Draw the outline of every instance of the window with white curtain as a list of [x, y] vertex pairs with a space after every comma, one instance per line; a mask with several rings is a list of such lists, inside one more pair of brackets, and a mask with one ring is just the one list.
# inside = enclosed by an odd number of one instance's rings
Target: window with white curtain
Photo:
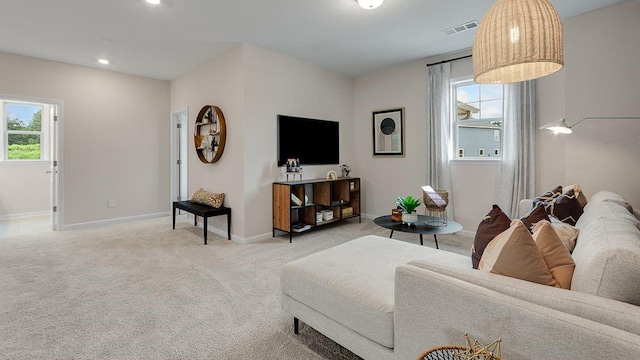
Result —
[[27, 161], [48, 160], [48, 135], [49, 105], [45, 104], [0, 99], [0, 107], [2, 110], [2, 143], [0, 146], [0, 161], [8, 162], [15, 161]]
[[499, 84], [476, 84], [472, 78], [451, 81], [451, 96], [453, 109], [451, 113], [453, 128], [452, 133], [455, 159], [491, 159], [500, 160], [501, 148], [504, 101], [504, 86]]

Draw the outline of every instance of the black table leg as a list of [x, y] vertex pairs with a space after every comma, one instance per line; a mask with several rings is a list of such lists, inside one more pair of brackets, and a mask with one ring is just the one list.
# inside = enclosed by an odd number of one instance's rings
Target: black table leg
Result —
[[174, 204], [173, 209], [173, 229], [175, 229], [176, 215], [176, 208]]
[[194, 214], [194, 226], [197, 226], [197, 220], [198, 216]]
[[436, 234], [434, 234], [434, 239], [436, 247], [436, 249], [439, 249], [438, 245], [437, 238]]
[[230, 229], [231, 225], [231, 213], [230, 211], [227, 215], [227, 219], [228, 233], [228, 240], [231, 240], [231, 233]]
[[419, 234], [420, 238], [420, 244], [422, 247], [423, 243], [423, 234]]
[[203, 216], [204, 222], [204, 245], [207, 245], [207, 226], [208, 228], [207, 219], [209, 219], [205, 216]]
[[391, 230], [391, 232], [389, 238], [392, 238], [394, 230]]
[[299, 319], [295, 317], [294, 318], [294, 334], [299, 334]]

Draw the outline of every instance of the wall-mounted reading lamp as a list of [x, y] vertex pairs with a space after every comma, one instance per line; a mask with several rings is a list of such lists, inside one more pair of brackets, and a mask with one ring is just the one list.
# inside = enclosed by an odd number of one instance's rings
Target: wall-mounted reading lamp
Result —
[[598, 117], [586, 117], [571, 125], [566, 124], [565, 118], [563, 119], [546, 124], [540, 127], [540, 129], [544, 129], [552, 131], [556, 134], [572, 134], [572, 128], [585, 120], [595, 119], [596, 120], [606, 120], [613, 119], [611, 120], [626, 119], [640, 119], [640, 117], [634, 117], [622, 116], [624, 117], [616, 116], [602, 116]]

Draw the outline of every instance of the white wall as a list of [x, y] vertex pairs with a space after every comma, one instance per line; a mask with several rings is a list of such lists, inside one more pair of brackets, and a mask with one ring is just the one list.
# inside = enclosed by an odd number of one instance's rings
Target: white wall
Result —
[[[567, 19], [564, 23], [565, 41], [565, 67], [561, 72], [539, 79], [538, 123], [542, 124], [565, 117], [570, 124], [585, 116], [610, 115], [640, 115], [636, 104], [640, 96], [640, 73], [638, 69], [640, 25], [636, 20], [640, 17], [640, 1], [636, 0]], [[395, 205], [395, 197], [404, 194], [421, 195], [420, 187], [426, 180], [426, 81], [426, 63], [441, 61], [441, 57], [426, 59], [356, 79], [355, 114], [356, 128], [363, 134], [371, 134], [371, 112], [376, 110], [404, 106], [406, 110], [407, 154], [405, 158], [373, 158], [370, 135], [356, 136], [356, 165], [362, 173], [364, 188], [364, 212], [373, 215], [388, 214]], [[640, 120], [630, 121], [617, 121], [610, 130], [597, 122], [582, 123], [570, 137], [563, 137], [540, 131], [537, 135], [536, 192], [541, 193], [557, 185], [573, 183], [580, 183], [588, 196], [601, 189], [607, 189], [619, 192], [636, 207], [640, 206], [640, 189], [637, 185], [637, 179], [640, 174]], [[468, 230], [474, 231], [482, 217], [497, 200], [499, 166], [483, 163], [460, 162], [452, 165], [455, 218]], [[452, 77], [471, 75], [473, 71], [471, 58], [452, 62]], [[456, 58], [464, 53], [449, 55]]]
[[[0, 93], [18, 96], [63, 100], [65, 109], [62, 114], [64, 158], [60, 159], [64, 172], [64, 211], [63, 226], [88, 222], [165, 212], [169, 210], [169, 86], [168, 82], [5, 53], [0, 53]], [[107, 208], [108, 199], [116, 200], [116, 208]]]
[[[285, 180], [282, 169], [277, 167], [277, 115], [281, 114], [335, 121], [340, 121], [340, 163], [354, 164], [354, 129], [353, 122], [354, 82], [353, 78], [321, 68], [251, 45], [244, 45], [245, 52], [244, 61], [245, 114], [244, 123], [244, 186], [246, 206], [244, 215], [247, 219], [244, 233], [248, 240], [252, 237], [271, 236], [272, 222], [272, 182]], [[323, 178], [328, 170], [336, 170], [339, 174], [339, 164], [329, 166], [304, 166], [304, 179]], [[354, 172], [352, 176], [358, 176], [358, 172]]]
[[0, 218], [4, 216], [18, 216], [49, 211], [50, 199], [50, 176], [45, 172], [50, 169], [48, 162], [40, 162], [30, 163], [22, 162], [13, 164], [0, 164]]
[[[189, 112], [188, 139], [188, 193], [189, 199], [199, 187], [209, 191], [225, 193], [224, 205], [232, 208], [232, 236], [243, 238], [245, 234], [245, 219], [243, 215], [245, 207], [245, 198], [243, 186], [243, 148], [245, 128], [243, 124], [244, 115], [243, 82], [243, 62], [244, 50], [242, 46], [237, 46], [185, 75], [171, 82], [171, 108], [175, 110], [187, 107]], [[224, 152], [218, 162], [211, 164], [202, 163], [197, 156], [193, 141], [193, 126], [200, 109], [206, 105], [216, 105], [221, 109], [225, 117], [227, 134]], [[214, 217], [209, 219], [209, 225], [226, 231], [226, 217]]]
[[[189, 195], [199, 187], [212, 191], [226, 193], [225, 205], [232, 207], [232, 229], [234, 241], [247, 242], [271, 236], [272, 228], [272, 182], [284, 180], [282, 169], [277, 167], [277, 114], [285, 114], [339, 121], [341, 138], [340, 149], [340, 161], [351, 163], [353, 159], [353, 92], [353, 78], [335, 73], [252, 45], [243, 44], [208, 62], [199, 68], [172, 82], [171, 88], [172, 96], [171, 107], [176, 109], [188, 106], [192, 124], [201, 106], [208, 104], [221, 106], [227, 121], [227, 145], [219, 162], [215, 164], [202, 164], [196, 157], [190, 128], [189, 163]], [[323, 177], [329, 169], [340, 170], [337, 166], [305, 166], [304, 179]], [[225, 229], [224, 219], [211, 218], [212, 226]]]

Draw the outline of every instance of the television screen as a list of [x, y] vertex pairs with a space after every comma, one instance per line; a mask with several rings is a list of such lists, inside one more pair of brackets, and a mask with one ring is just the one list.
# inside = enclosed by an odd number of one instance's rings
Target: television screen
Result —
[[278, 166], [285, 166], [288, 158], [299, 159], [302, 165], [318, 165], [339, 164], [339, 122], [282, 115], [278, 115]]

